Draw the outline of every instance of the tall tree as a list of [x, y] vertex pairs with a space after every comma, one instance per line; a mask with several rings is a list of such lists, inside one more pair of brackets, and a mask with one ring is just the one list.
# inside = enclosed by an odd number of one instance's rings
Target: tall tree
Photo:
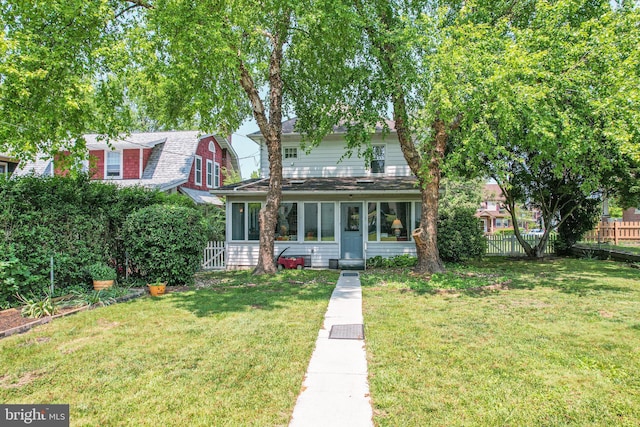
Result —
[[[462, 112], [460, 125], [449, 161], [491, 175], [499, 184], [507, 200], [507, 208], [513, 218], [515, 233], [528, 256], [541, 257], [550, 231], [571, 217], [573, 211], [583, 205], [582, 201], [595, 197], [614, 181], [631, 181], [629, 163], [638, 152], [640, 113], [640, 58], [637, 47], [640, 43], [640, 13], [634, 6], [613, 6], [608, 2], [599, 3], [580, 0], [562, 0], [554, 2], [540, 1], [530, 2], [531, 7], [517, 13], [502, 15], [493, 22], [477, 21], [476, 5], [481, 10], [481, 4], [468, 3], [440, 53], [451, 60], [451, 73], [465, 88], [458, 109]], [[538, 244], [531, 245], [522, 238], [515, 216], [517, 205], [523, 203], [541, 210], [547, 229]]]
[[[437, 222], [441, 169], [446, 149], [449, 129], [457, 127], [457, 117], [437, 115], [428, 125], [431, 132], [427, 135], [418, 131], [419, 122], [416, 116], [424, 102], [431, 85], [430, 57], [432, 49], [439, 43], [437, 35], [441, 28], [449, 24], [458, 7], [452, 1], [451, 13], [439, 14], [439, 1], [403, 1], [377, 0], [371, 1], [346, 0], [334, 3], [322, 17], [302, 22], [307, 33], [320, 42], [313, 46], [302, 45], [295, 51], [299, 58], [294, 64], [292, 83], [297, 88], [311, 88], [312, 97], [298, 98], [295, 105], [300, 131], [308, 135], [311, 143], [319, 143], [321, 139], [334, 125], [346, 123], [348, 148], [366, 156], [371, 156], [370, 130], [388, 116], [390, 109], [399, 143], [408, 165], [418, 181], [422, 198], [421, 237], [415, 241], [418, 259], [415, 270], [422, 273], [432, 273], [445, 270], [437, 248]], [[304, 66], [310, 62], [322, 64], [323, 73], [309, 73]], [[433, 41], [429, 46], [418, 42], [430, 37]]]
[[[163, 123], [177, 123], [181, 120], [195, 120], [199, 128], [208, 131], [231, 131], [237, 128], [245, 118], [252, 116], [256, 121], [266, 143], [269, 165], [269, 187], [265, 204], [260, 212], [260, 249], [258, 263], [253, 273], [273, 273], [277, 271], [274, 260], [274, 232], [281, 198], [282, 176], [281, 136], [283, 112], [297, 94], [287, 91], [284, 71], [288, 66], [290, 53], [299, 42], [314, 44], [305, 34], [297, 32], [299, 19], [312, 13], [318, 6], [314, 3], [280, 0], [257, 1], [253, 0], [228, 1], [222, 0], [182, 1], [154, 0], [152, 8], [146, 11], [144, 22], [131, 47], [142, 73], [136, 74], [134, 69], [130, 78], [138, 98], [145, 99], [145, 115], [160, 118]], [[311, 70], [315, 64], [307, 64]]]
[[123, 38], [135, 23], [136, 9], [150, 6], [142, 0], [52, 0], [48, 1], [2, 0], [0, 4], [0, 121], [0, 151], [9, 152], [19, 158], [31, 159], [41, 152], [51, 156], [63, 149], [82, 156], [85, 152], [82, 134], [96, 132], [114, 136], [128, 129], [132, 121], [121, 80], [116, 76], [125, 55]]

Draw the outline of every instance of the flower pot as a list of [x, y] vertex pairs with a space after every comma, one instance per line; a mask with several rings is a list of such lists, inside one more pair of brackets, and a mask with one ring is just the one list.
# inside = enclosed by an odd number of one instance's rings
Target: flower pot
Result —
[[114, 280], [93, 280], [93, 286], [95, 291], [98, 291], [110, 288], [114, 284]]
[[166, 288], [166, 284], [154, 285], [156, 284], [148, 284], [150, 294], [153, 296], [157, 296], [165, 294]]

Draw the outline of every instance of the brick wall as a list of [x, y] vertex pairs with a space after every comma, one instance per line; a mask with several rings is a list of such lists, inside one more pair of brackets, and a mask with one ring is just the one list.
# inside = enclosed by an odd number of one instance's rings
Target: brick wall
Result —
[[140, 179], [140, 149], [124, 149], [122, 154], [123, 170], [123, 179]]

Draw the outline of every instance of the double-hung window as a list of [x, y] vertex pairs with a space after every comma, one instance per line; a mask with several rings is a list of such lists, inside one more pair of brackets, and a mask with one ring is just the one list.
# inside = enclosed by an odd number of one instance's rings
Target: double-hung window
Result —
[[220, 167], [219, 163], [214, 163], [213, 176], [213, 184], [214, 188], [216, 188], [220, 187]]
[[373, 155], [372, 160], [370, 165], [370, 169], [371, 173], [380, 174], [385, 174], [385, 145], [373, 145], [372, 147], [373, 151]]
[[194, 179], [196, 185], [202, 185], [202, 157], [196, 155], [195, 160], [195, 169], [194, 173], [195, 173]]
[[207, 159], [206, 162], [206, 185], [209, 189], [213, 187], [213, 163], [212, 161]]
[[122, 152], [118, 151], [107, 151], [106, 156], [105, 179], [122, 179]]

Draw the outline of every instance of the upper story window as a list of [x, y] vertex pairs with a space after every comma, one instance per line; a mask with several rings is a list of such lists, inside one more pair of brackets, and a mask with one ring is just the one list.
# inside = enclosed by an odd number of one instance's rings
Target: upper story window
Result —
[[122, 152], [118, 151], [106, 151], [106, 158], [105, 177], [108, 179], [122, 179]]
[[214, 187], [215, 188], [221, 187], [220, 186], [220, 167], [219, 163], [214, 163], [213, 183]]
[[297, 147], [285, 147], [283, 150], [283, 158], [284, 160], [291, 159], [297, 159], [298, 157], [298, 151]]
[[213, 153], [214, 153], [215, 156], [216, 150], [215, 143], [212, 141], [210, 141], [208, 147], [209, 151]]
[[195, 173], [194, 179], [196, 185], [202, 185], [202, 170], [203, 172], [202, 163], [202, 159], [200, 156], [196, 156], [195, 159], [195, 169], [194, 173]]
[[385, 145], [372, 145], [373, 153], [373, 157], [370, 166], [371, 173], [381, 174], [385, 173]]
[[213, 162], [210, 160], [206, 160], [206, 183], [207, 187], [212, 188], [213, 186]]

